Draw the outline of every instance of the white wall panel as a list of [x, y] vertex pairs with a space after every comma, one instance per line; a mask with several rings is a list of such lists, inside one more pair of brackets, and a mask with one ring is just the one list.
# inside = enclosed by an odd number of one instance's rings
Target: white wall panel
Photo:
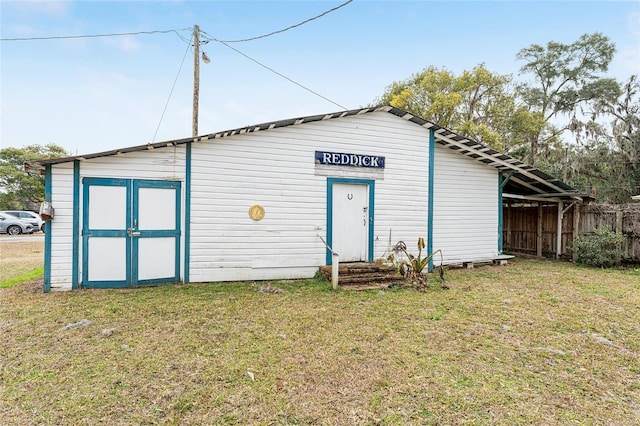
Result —
[[[340, 167], [333, 176], [376, 180], [375, 189], [374, 258], [388, 255], [388, 236], [391, 231], [394, 246], [398, 240], [416, 241], [419, 236], [426, 237], [428, 158], [428, 130], [386, 113], [367, 114], [299, 125], [195, 143], [192, 152], [192, 190], [191, 281], [211, 281], [237, 279], [265, 279], [276, 271], [286, 271], [286, 277], [297, 278], [314, 276], [317, 266], [325, 263], [325, 247], [316, 234], [326, 237], [327, 171], [333, 168], [325, 167], [322, 174], [316, 173], [315, 150], [386, 156], [385, 171]], [[248, 208], [256, 203], [265, 207], [265, 218], [257, 223], [248, 217]], [[409, 206], [405, 200], [406, 195], [410, 197]]]
[[[391, 114], [376, 112], [197, 142], [192, 144], [192, 161], [190, 278], [191, 282], [311, 277], [325, 260], [325, 248], [317, 234], [326, 238], [327, 177], [337, 177], [375, 180], [374, 258], [386, 258], [395, 244], [402, 239], [414, 253], [418, 237], [427, 238], [429, 130]], [[497, 254], [497, 201], [498, 193], [497, 172], [492, 168], [436, 144], [434, 214], [434, 249], [442, 248], [448, 263], [485, 258]], [[81, 176], [185, 181], [185, 145], [81, 161]], [[72, 185], [73, 163], [53, 166], [54, 204], [56, 211], [52, 256], [52, 288], [71, 288]], [[385, 156], [385, 170], [323, 166], [315, 165], [315, 150]], [[255, 203], [265, 208], [265, 218], [256, 222], [249, 217], [248, 210]], [[184, 184], [181, 209], [184, 217]]]
[[[121, 155], [100, 157], [80, 161], [80, 179], [90, 177], [118, 178], [184, 181], [185, 177], [185, 157], [186, 145], [175, 147], [169, 147], [130, 153]], [[68, 290], [72, 288], [73, 182], [73, 162], [52, 165], [52, 204], [55, 209], [55, 219], [50, 223], [53, 228], [51, 254], [51, 290]], [[78, 250], [79, 256], [78, 264], [79, 280], [82, 275], [82, 238], [80, 237]], [[80, 181], [79, 208], [79, 220], [82, 227], [83, 186]], [[184, 230], [184, 183], [182, 188], [181, 205]], [[184, 253], [184, 233], [181, 244], [181, 253]]]
[[73, 257], [72, 253], [73, 199], [73, 162], [53, 166], [51, 183], [53, 191], [51, 203], [55, 210], [55, 218], [47, 224], [51, 234], [51, 271], [50, 278], [52, 290], [70, 290], [72, 286], [72, 265]]
[[434, 250], [442, 249], [444, 257], [444, 262], [449, 264], [470, 261], [487, 260], [498, 254], [498, 172], [494, 169], [442, 146], [436, 145], [435, 160], [434, 203]]

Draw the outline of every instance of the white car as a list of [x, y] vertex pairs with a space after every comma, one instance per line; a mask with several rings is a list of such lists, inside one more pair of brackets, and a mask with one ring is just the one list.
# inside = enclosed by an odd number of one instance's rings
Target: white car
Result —
[[31, 224], [23, 221], [19, 219], [12, 215], [4, 214], [4, 212], [0, 212], [0, 233], [5, 233], [10, 235], [29, 234], [33, 233], [34, 228]]
[[18, 218], [22, 221], [28, 223], [32, 225], [34, 231], [44, 231], [44, 222], [40, 216], [40, 215], [34, 212], [30, 211], [2, 211], [1, 213], [10, 215], [14, 216]]

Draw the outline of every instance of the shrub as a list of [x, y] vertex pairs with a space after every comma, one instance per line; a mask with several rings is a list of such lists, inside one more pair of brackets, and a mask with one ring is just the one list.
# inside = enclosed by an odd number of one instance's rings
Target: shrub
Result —
[[593, 235], [587, 235], [579, 237], [573, 241], [573, 246], [571, 250], [577, 253], [577, 262], [598, 267], [610, 267], [620, 263], [625, 258], [625, 254], [621, 247], [626, 237], [622, 234], [613, 232], [606, 228], [596, 228]]
[[[422, 250], [426, 247], [424, 238], [419, 237], [417, 245], [419, 255], [415, 256], [407, 251], [406, 245], [403, 241], [399, 241], [393, 249], [393, 253], [388, 256], [387, 260], [393, 263], [397, 273], [403, 276], [410, 281], [414, 287], [421, 291], [425, 291], [429, 286], [427, 275], [424, 274], [425, 270], [429, 265], [429, 261], [433, 258], [435, 254], [440, 253], [439, 279], [442, 288], [448, 289], [444, 284], [443, 255], [440, 249], [422, 258]], [[403, 252], [407, 259], [401, 259], [396, 256]]]

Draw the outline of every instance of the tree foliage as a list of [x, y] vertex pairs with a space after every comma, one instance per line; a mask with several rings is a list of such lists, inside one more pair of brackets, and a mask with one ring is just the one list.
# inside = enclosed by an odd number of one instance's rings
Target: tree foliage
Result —
[[640, 194], [640, 80], [634, 75], [623, 85], [605, 75], [615, 52], [615, 45], [603, 33], [583, 34], [576, 42], [567, 44], [551, 41], [544, 45], [533, 44], [519, 51], [515, 58], [524, 62], [519, 77], [522, 81], [514, 82], [511, 77], [491, 72], [482, 64], [459, 75], [431, 66], [405, 80], [392, 83], [376, 102], [401, 108], [448, 128], [462, 135], [482, 142], [531, 164], [579, 189], [596, 189], [599, 201], [626, 203], [631, 195]]
[[573, 129], [577, 143], [571, 153], [571, 168], [574, 173], [573, 181], [586, 182], [593, 186], [601, 188], [599, 198], [607, 202], [622, 203], [628, 202], [631, 196], [640, 194], [640, 81], [637, 75], [632, 75], [622, 86], [622, 92], [618, 98], [612, 101], [608, 99], [601, 99], [593, 103], [589, 121], [576, 123]]
[[[526, 62], [521, 68], [521, 74], [531, 76], [533, 81], [520, 84], [518, 88], [519, 97], [524, 106], [536, 119], [538, 125], [531, 127], [523, 135], [529, 146], [529, 162], [535, 166], [540, 149], [546, 150], [548, 144], [556, 142], [559, 135], [573, 126], [578, 119], [579, 107], [589, 102], [610, 101], [616, 100], [620, 93], [619, 85], [614, 79], [603, 77], [601, 73], [606, 72], [615, 52], [615, 45], [605, 36], [599, 33], [582, 35], [578, 40], [570, 44], [559, 43], [551, 41], [545, 47], [534, 44], [517, 52], [516, 58]], [[551, 120], [560, 118], [560, 115], [566, 115], [570, 118], [564, 126], [551, 126]]]
[[464, 71], [459, 77], [445, 69], [439, 69], [431, 66], [403, 81], [393, 82], [379, 99], [377, 103], [386, 104], [404, 109], [433, 122], [453, 130], [462, 135], [485, 143], [498, 149], [503, 149], [504, 137], [507, 132], [510, 117], [515, 107], [515, 100], [509, 88], [511, 76], [493, 73], [487, 70], [483, 63], [468, 71]]
[[24, 167], [25, 162], [39, 159], [64, 157], [70, 155], [61, 147], [54, 144], [42, 145], [30, 145], [23, 148], [5, 148], [0, 151], [0, 209], [35, 210], [40, 202], [44, 200], [44, 180], [42, 176], [25, 172]]

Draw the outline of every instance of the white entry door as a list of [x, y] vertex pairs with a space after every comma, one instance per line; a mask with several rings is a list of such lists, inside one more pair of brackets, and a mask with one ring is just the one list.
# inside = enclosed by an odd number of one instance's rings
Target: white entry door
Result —
[[331, 245], [334, 251], [338, 253], [340, 262], [356, 262], [368, 260], [369, 213], [369, 186], [364, 184], [334, 183], [332, 194], [332, 241]]
[[180, 182], [124, 179], [83, 178], [83, 223], [82, 286], [86, 288], [117, 288], [179, 281], [180, 217]]

